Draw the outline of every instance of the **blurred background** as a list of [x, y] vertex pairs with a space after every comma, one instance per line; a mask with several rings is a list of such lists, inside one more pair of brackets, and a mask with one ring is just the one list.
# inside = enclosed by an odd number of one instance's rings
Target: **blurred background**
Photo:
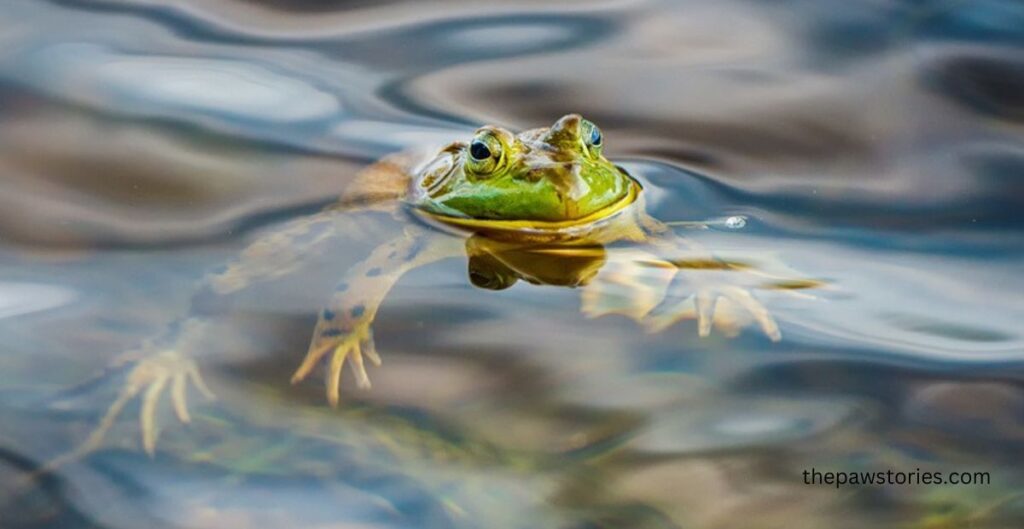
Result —
[[[1015, 0], [772, 0], [563, 2], [250, 0], [3, 0], [0, 17], [0, 527], [76, 528], [353, 527], [1017, 528], [1024, 524], [1024, 384], [1024, 258], [1024, 4]], [[646, 184], [650, 211], [662, 220], [699, 220], [744, 214], [746, 228], [687, 233], [711, 249], [757, 262], [778, 262], [829, 285], [809, 300], [762, 295], [783, 330], [776, 344], [755, 331], [698, 339], [692, 322], [652, 335], [624, 317], [585, 318], [571, 289], [520, 285], [499, 293], [474, 289], [459, 259], [433, 264], [406, 276], [381, 308], [375, 327], [384, 366], [371, 372], [373, 391], [344, 384], [341, 409], [327, 408], [319, 379], [293, 387], [287, 381], [303, 354], [326, 291], [374, 246], [401, 232], [400, 222], [370, 215], [303, 272], [218, 302], [211, 315], [218, 325], [209, 354], [197, 359], [219, 399], [210, 404], [193, 395], [193, 424], [182, 426], [162, 402], [160, 443], [153, 459], [139, 447], [138, 402], [130, 404], [100, 450], [28, 485], [24, 476], [85, 440], [124, 382], [114, 374], [80, 385], [187, 309], [192, 283], [261, 234], [330, 203], [361, 169], [388, 153], [464, 138], [483, 123], [521, 129], [543, 126], [575, 111], [602, 126], [606, 154]], [[802, 472], [810, 470], [990, 472], [987, 486], [805, 486]]]

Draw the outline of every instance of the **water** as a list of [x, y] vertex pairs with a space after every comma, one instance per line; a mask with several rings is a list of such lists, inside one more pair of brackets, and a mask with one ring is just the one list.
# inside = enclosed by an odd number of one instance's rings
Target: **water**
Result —
[[[80, 0], [7, 0], [0, 8], [0, 423], [0, 526], [7, 527], [895, 527], [1020, 527], [1024, 517], [1020, 455], [1024, 442], [1024, 334], [1021, 329], [1024, 239], [1024, 5], [1013, 1], [869, 1], [511, 3]], [[826, 285], [806, 300], [760, 292], [783, 331], [778, 344], [754, 330], [699, 339], [692, 321], [652, 335], [624, 317], [585, 318], [573, 289], [523, 284], [495, 293], [470, 286], [464, 258], [440, 262], [408, 273], [385, 302], [374, 326], [384, 365], [370, 370], [374, 389], [362, 392], [346, 377], [339, 410], [326, 407], [319, 377], [292, 387], [287, 381], [303, 354], [326, 291], [377, 243], [400, 233], [400, 223], [375, 215], [299, 272], [231, 297], [210, 311], [217, 329], [198, 361], [218, 400], [210, 404], [191, 392], [192, 424], [179, 425], [165, 396], [159, 407], [160, 442], [152, 459], [141, 450], [137, 400], [130, 403], [99, 449], [32, 482], [25, 476], [84, 441], [119, 391], [123, 371], [80, 385], [187, 309], [191, 284], [260, 235], [329, 203], [363, 167], [389, 152], [462, 138], [485, 122], [518, 129], [547, 125], [566, 112], [580, 112], [603, 127], [607, 154], [645, 182], [651, 213], [665, 221], [718, 220], [713, 229], [679, 231], [721, 254], [759, 263], [776, 262]], [[803, 472], [988, 472], [988, 485], [807, 486]]]

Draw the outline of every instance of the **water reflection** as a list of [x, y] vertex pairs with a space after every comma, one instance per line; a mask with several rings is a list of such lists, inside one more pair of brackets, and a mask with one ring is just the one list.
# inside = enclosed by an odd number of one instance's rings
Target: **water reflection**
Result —
[[20, 283], [0, 283], [0, 318], [7, 318], [17, 315], [55, 308], [73, 301], [75, 297], [74, 293], [58, 287], [42, 284]]
[[512, 286], [521, 279], [534, 284], [573, 287], [587, 284], [605, 263], [605, 249], [601, 246], [574, 248], [565, 248], [503, 243], [478, 236], [467, 239], [468, 273], [472, 285], [491, 290], [503, 290]]
[[[1019, 527], [1024, 518], [1020, 453], [1024, 337], [1019, 326], [1022, 243], [1021, 29], [1024, 12], [1018, 2], [669, 2], [477, 3], [81, 0], [11, 0], [0, 5], [0, 174], [0, 503], [4, 527], [394, 526], [399, 527]], [[745, 217], [743, 229], [678, 230], [723, 259], [777, 275], [822, 280], [798, 299], [776, 289], [758, 290], [785, 337], [775, 344], [756, 331], [727, 338], [728, 324], [701, 338], [693, 320], [650, 334], [627, 317], [627, 292], [604, 280], [619, 270], [656, 282], [658, 273], [627, 247], [593, 247], [566, 254], [484, 240], [458, 241], [461, 257], [410, 271], [381, 308], [375, 333], [385, 360], [368, 392], [343, 383], [341, 408], [328, 408], [319, 382], [290, 386], [287, 379], [300, 361], [325, 292], [380, 240], [398, 236], [402, 225], [383, 215], [367, 216], [328, 252], [305, 255], [295, 273], [205, 307], [216, 328], [200, 364], [219, 401], [193, 405], [191, 425], [178, 425], [169, 402], [157, 407], [160, 446], [152, 460], [140, 449], [137, 403], [113, 427], [103, 448], [22, 490], [10, 485], [84, 440], [120, 389], [117, 372], [76, 387], [186, 309], [192, 283], [260, 237], [316, 211], [346, 189], [361, 168], [391, 151], [445, 143], [486, 122], [519, 129], [549, 122], [568, 112], [580, 112], [602, 124], [611, 158], [644, 182], [650, 213], [668, 222]], [[804, 485], [800, 472], [808, 469], [989, 471], [991, 485], [842, 488]], [[578, 311], [583, 283], [604, 285], [609, 314], [593, 320]]]

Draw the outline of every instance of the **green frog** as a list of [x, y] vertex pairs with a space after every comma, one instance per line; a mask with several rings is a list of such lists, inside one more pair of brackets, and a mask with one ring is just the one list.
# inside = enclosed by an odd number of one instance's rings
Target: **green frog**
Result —
[[[751, 291], [757, 288], [795, 289], [815, 286], [813, 281], [788, 281], [759, 272], [754, 267], [714, 256], [646, 213], [643, 185], [604, 156], [605, 138], [598, 126], [577, 114], [568, 114], [550, 126], [516, 134], [498, 126], [483, 126], [467, 141], [454, 142], [427, 158], [407, 154], [391, 155], [360, 173], [336, 204], [315, 215], [291, 222], [252, 243], [236, 260], [204, 278], [200, 291], [223, 295], [296, 271], [305, 259], [346, 228], [351, 230], [351, 215], [387, 211], [405, 225], [401, 236], [378, 246], [363, 261], [350, 268], [331, 293], [318, 318], [307, 354], [290, 379], [294, 383], [303, 382], [318, 365], [326, 365], [326, 399], [336, 407], [343, 367], [349, 365], [359, 388], [371, 387], [365, 363], [382, 364], [373, 339], [373, 320], [390, 289], [410, 270], [445, 258], [467, 256], [469, 280], [478, 287], [498, 290], [520, 282], [580, 288], [583, 312], [592, 317], [615, 313], [629, 316], [656, 333], [683, 319], [696, 319], [698, 335], [707, 337], [715, 328], [730, 336], [755, 323], [769, 340], [780, 341], [781, 331], [770, 313]], [[155, 407], [163, 392], [168, 392], [179, 421], [190, 421], [185, 395], [189, 381], [204, 394], [212, 397], [190, 355], [205, 324], [200, 316], [186, 316], [162, 337], [149, 341], [128, 357], [134, 362], [123, 389], [77, 455], [96, 448], [125, 405], [142, 393], [141, 425], [144, 450], [152, 454], [156, 445]]]

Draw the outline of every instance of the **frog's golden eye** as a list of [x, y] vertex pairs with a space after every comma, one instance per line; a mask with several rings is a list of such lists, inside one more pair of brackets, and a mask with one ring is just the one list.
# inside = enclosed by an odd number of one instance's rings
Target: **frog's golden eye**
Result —
[[584, 120], [581, 127], [581, 135], [589, 152], [596, 156], [600, 156], [603, 143], [603, 136], [599, 128], [593, 123], [587, 120]]
[[476, 175], [484, 176], [494, 172], [501, 167], [504, 160], [504, 146], [501, 140], [490, 132], [486, 131], [477, 135], [470, 144], [467, 150], [467, 168]]

